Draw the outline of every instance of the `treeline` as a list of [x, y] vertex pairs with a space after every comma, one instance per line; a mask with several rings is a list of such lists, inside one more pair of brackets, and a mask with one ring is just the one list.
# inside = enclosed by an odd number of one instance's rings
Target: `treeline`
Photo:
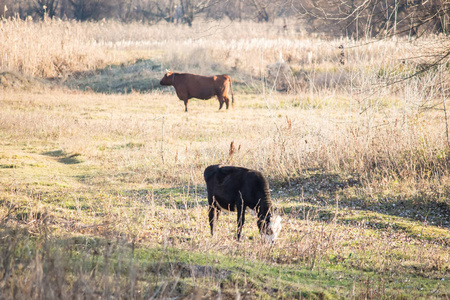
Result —
[[72, 19], [83, 21], [91, 20], [114, 19], [126, 22], [137, 21], [152, 23], [162, 22], [181, 23], [191, 25], [194, 20], [199, 17], [210, 19], [251, 20], [259, 22], [270, 22], [277, 18], [291, 18], [304, 19], [308, 31], [322, 32], [332, 35], [358, 37], [388, 35], [419, 35], [426, 32], [447, 34], [450, 29], [450, 1], [445, 0], [290, 0], [135, 0], [0, 0], [0, 15], [5, 18], [14, 17], [40, 19], [47, 17], [51, 18]]

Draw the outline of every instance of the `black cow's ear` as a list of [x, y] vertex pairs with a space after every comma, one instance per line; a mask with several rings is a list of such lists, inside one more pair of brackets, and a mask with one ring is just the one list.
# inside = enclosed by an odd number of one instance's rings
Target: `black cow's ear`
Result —
[[236, 170], [232, 167], [222, 167], [218, 168], [216, 175], [217, 180], [219, 184], [223, 183], [226, 177], [235, 171]]
[[234, 167], [230, 166], [223, 166], [219, 168], [218, 171], [220, 174], [226, 176], [237, 171], [238, 170]]
[[260, 234], [261, 233], [263, 228], [264, 222], [264, 221], [258, 219], [257, 224]]

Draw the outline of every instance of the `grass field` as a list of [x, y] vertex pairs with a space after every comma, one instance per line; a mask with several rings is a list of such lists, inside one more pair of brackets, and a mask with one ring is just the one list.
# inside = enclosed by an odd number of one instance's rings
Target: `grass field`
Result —
[[[289, 24], [287, 33], [275, 24], [199, 23], [190, 28], [181, 26], [53, 21], [40, 22], [5, 20], [1, 22], [1, 49], [0, 130], [0, 299], [120, 298], [125, 299], [208, 299], [301, 298], [322, 299], [450, 299], [450, 151], [447, 137], [446, 94], [448, 69], [438, 69], [395, 85], [382, 84], [417, 72], [431, 48], [421, 47], [420, 41], [394, 40], [364, 44], [347, 40], [327, 40], [306, 35], [296, 23]], [[277, 212], [283, 217], [283, 229], [275, 245], [262, 243], [253, 213], [248, 212], [241, 243], [235, 240], [235, 213], [225, 213], [220, 217], [217, 235], [210, 238], [203, 169], [216, 162], [258, 169], [268, 178]], [[167, 68], [182, 72], [209, 74], [227, 73], [232, 76], [236, 106], [228, 111], [218, 111], [218, 100], [192, 100], [187, 114], [171, 88], [160, 88], [158, 83]], [[428, 38], [426, 45], [443, 45], [438, 38]], [[340, 44], [345, 48], [345, 64], [340, 64]]]

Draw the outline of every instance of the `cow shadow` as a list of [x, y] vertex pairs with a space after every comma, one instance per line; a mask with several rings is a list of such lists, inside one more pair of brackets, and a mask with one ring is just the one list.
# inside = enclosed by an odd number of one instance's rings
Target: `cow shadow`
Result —
[[[417, 195], [409, 197], [394, 195], [374, 195], [372, 198], [364, 194], [358, 196], [357, 189], [362, 188], [362, 184], [358, 179], [350, 177], [345, 178], [335, 174], [321, 174], [318, 173], [300, 178], [291, 183], [291, 188], [285, 188], [285, 196], [281, 195], [281, 198], [287, 198], [291, 205], [281, 208], [281, 213], [300, 219], [318, 220], [327, 222], [335, 219], [336, 213], [343, 209], [363, 212], [367, 212], [407, 219], [426, 224], [447, 228], [450, 228], [450, 202], [448, 198], [428, 195]], [[275, 189], [275, 198], [282, 187], [278, 186]]]
[[370, 205], [363, 204], [361, 209], [373, 212], [407, 219], [422, 223], [422, 224], [436, 226], [444, 228], [450, 228], [450, 203], [449, 199], [437, 199], [418, 195], [412, 197], [406, 198], [398, 196], [389, 196], [378, 199], [376, 202], [370, 201], [374, 204]]
[[82, 155], [78, 153], [68, 154], [61, 150], [53, 150], [55, 151], [50, 151], [42, 153], [42, 155], [49, 156], [55, 158], [60, 163], [69, 165], [72, 164], [78, 164], [83, 162], [83, 160]]

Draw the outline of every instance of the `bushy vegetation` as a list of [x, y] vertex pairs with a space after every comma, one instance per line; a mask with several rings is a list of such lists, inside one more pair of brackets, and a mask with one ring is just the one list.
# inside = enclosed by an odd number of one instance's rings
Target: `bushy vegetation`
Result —
[[31, 18], [39, 20], [50, 18], [56, 18], [83, 21], [118, 20], [125, 22], [142, 22], [152, 24], [160, 22], [192, 25], [200, 19], [205, 19], [219, 21], [236, 21], [273, 22], [277, 19], [284, 18], [284, 28], [292, 27], [292, 20], [297, 18], [310, 32], [326, 34], [333, 36], [342, 36], [358, 38], [364, 37], [409, 36], [421, 36], [425, 33], [432, 34], [442, 33], [448, 35], [449, 27], [448, 22], [450, 6], [447, 1], [440, 0], [432, 1], [406, 0], [374, 0], [370, 1], [356, 0], [333, 0], [320, 2], [308, 0], [294, 0], [290, 1], [278, 0], [229, 0], [225, 1], [213, 0], [0, 0], [0, 16], [4, 18], [19, 18], [24, 19]]
[[[414, 298], [444, 299], [450, 296], [450, 208], [447, 78], [446, 64], [427, 68], [426, 51], [446, 44], [440, 37], [429, 37], [422, 46], [403, 38], [365, 44], [346, 39], [324, 40], [307, 35], [299, 26], [284, 31], [282, 20], [270, 25], [251, 23], [221, 23], [205, 21], [191, 26], [149, 26], [114, 22], [86, 23], [50, 20], [40, 23], [3, 19], [0, 41], [1, 68], [0, 85], [0, 299], [123, 298], [343, 298], [347, 299]], [[235, 214], [222, 214], [216, 237], [209, 237], [203, 168], [216, 162], [256, 168], [268, 177], [277, 212], [282, 215], [284, 228], [274, 246], [262, 243], [254, 217], [248, 212], [242, 242], [235, 242]], [[171, 88], [162, 89], [158, 84], [167, 67], [175, 71], [208, 74], [228, 73], [232, 76], [236, 109], [219, 113], [217, 100], [193, 101], [187, 114]]]

